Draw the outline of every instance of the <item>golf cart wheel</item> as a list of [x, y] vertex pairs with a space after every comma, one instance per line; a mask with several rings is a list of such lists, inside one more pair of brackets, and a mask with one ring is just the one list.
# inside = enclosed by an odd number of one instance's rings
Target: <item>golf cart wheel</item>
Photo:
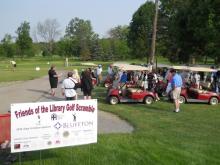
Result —
[[154, 100], [153, 97], [149, 96], [146, 96], [144, 99], [144, 103], [149, 105], [153, 103]]
[[166, 97], [167, 95], [166, 91], [163, 91], [161, 94], [162, 97]]
[[109, 100], [109, 103], [112, 105], [118, 104], [119, 100], [117, 97], [113, 96], [111, 96]]
[[179, 101], [180, 104], [182, 104], [186, 102], [186, 100], [184, 96], [180, 96]]
[[212, 97], [209, 102], [210, 105], [217, 105], [218, 103], [218, 99], [216, 97]]
[[109, 86], [108, 82], [107, 84], [106, 82], [104, 85], [105, 88], [108, 88]]

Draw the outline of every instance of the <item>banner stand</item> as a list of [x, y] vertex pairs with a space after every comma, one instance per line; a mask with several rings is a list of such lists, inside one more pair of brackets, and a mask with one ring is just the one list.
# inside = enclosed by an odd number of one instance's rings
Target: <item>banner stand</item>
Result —
[[89, 165], [90, 165], [91, 161], [90, 163], [90, 148], [91, 144], [89, 144]]
[[19, 153], [19, 165], [23, 164], [21, 162], [21, 153]]
[[41, 150], [39, 151], [40, 153], [40, 165], [42, 165], [42, 157]]
[[73, 147], [71, 147], [71, 162], [73, 162]]

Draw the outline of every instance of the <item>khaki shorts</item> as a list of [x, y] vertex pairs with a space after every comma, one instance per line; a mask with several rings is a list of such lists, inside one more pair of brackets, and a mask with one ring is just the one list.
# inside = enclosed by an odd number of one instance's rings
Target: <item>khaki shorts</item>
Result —
[[182, 87], [177, 87], [179, 88], [175, 88], [172, 92], [172, 97], [175, 101], [176, 100], [180, 98], [181, 88]]

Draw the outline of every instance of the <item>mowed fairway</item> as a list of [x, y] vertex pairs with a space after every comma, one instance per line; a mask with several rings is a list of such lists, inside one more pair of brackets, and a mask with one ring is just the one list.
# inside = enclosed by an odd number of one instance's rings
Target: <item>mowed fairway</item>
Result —
[[[93, 93], [93, 98], [97, 98], [100, 110], [111, 112], [126, 120], [134, 126], [135, 130], [132, 134], [108, 134], [98, 135], [98, 143], [84, 146], [70, 147], [41, 151], [29, 152], [21, 156], [21, 162], [18, 161], [12, 164], [19, 165], [37, 165], [41, 164], [48, 165], [70, 165], [74, 164], [81, 165], [149, 165], [155, 164], [172, 165], [209, 164], [214, 165], [220, 164], [220, 105], [216, 106], [212, 106], [205, 104], [189, 104], [181, 105], [181, 113], [173, 113], [173, 104], [166, 101], [157, 102], [151, 105], [137, 104], [126, 104], [110, 105], [105, 101], [106, 91], [105, 87], [96, 87]], [[44, 69], [39, 74], [46, 75], [48, 67], [44, 61]], [[57, 64], [61, 66], [63, 64], [58, 62]], [[17, 69], [25, 70], [25, 67]], [[8, 72], [3, 70], [1, 74]], [[17, 74], [17, 71], [13, 73], [10, 74]], [[33, 64], [35, 62], [29, 62]]]

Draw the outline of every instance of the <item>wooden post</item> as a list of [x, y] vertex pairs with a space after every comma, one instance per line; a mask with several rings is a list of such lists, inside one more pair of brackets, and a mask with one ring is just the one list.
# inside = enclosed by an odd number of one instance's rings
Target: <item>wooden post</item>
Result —
[[153, 29], [152, 40], [151, 47], [150, 58], [150, 62], [153, 66], [154, 65], [155, 59], [155, 52], [156, 38], [157, 26], [158, 12], [158, 0], [155, 0], [155, 13], [153, 25]]

